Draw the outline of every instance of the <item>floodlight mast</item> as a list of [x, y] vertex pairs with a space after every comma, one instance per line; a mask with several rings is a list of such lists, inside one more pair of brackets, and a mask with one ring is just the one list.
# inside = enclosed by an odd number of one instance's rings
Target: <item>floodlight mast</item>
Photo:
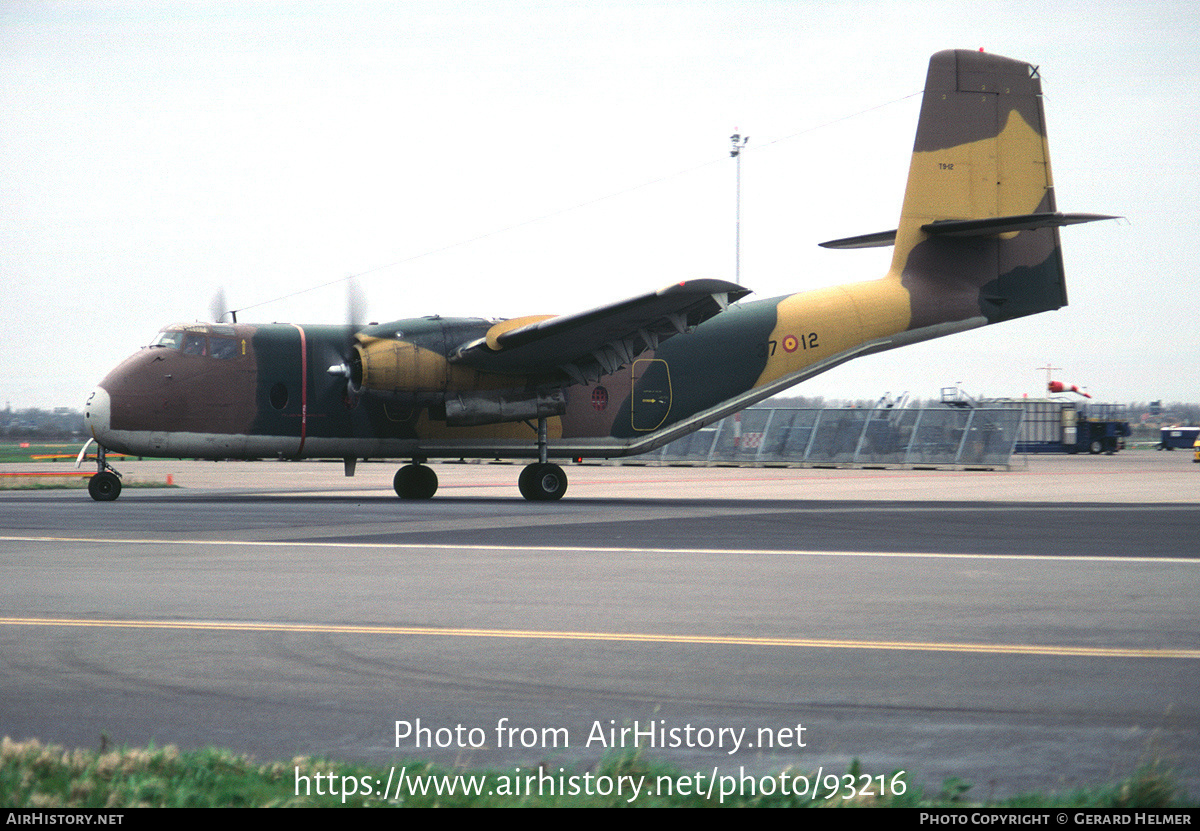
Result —
[[740, 204], [741, 182], [741, 152], [745, 147], [749, 140], [748, 136], [743, 137], [736, 131], [730, 138], [732, 144], [730, 155], [735, 159], [736, 167], [735, 225], [735, 283], [740, 285]]

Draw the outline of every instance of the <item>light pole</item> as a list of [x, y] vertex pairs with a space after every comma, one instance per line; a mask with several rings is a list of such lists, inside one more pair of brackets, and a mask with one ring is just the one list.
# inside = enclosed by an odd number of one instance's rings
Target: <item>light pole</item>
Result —
[[1035, 368], [1039, 370], [1044, 369], [1047, 373], [1046, 391], [1048, 391], [1052, 380], [1052, 371], [1063, 368], [1052, 366], [1049, 361], [1046, 366]]
[[735, 229], [735, 283], [740, 285], [740, 202], [741, 180], [741, 152], [749, 140], [748, 136], [743, 137], [736, 132], [730, 137], [732, 145], [730, 155], [735, 159], [736, 165]]

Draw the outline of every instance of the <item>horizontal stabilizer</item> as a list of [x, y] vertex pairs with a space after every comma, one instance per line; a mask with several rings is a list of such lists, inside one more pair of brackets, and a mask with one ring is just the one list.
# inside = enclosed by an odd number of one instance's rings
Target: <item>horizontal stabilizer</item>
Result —
[[820, 247], [835, 249], [856, 249], [878, 247], [888, 247], [894, 245], [897, 232], [895, 229], [889, 231], [881, 232], [833, 240], [819, 243]]
[[1115, 216], [1077, 213], [1071, 214], [1049, 212], [1012, 216], [964, 220], [941, 220], [920, 226], [923, 231], [938, 236], [993, 236], [1005, 233], [1051, 227], [1059, 227], [1101, 220], [1115, 219]]
[[683, 333], [725, 310], [729, 304], [752, 292], [733, 283], [712, 279], [701, 279], [673, 284], [661, 290], [580, 313], [544, 318], [524, 318], [525, 324], [513, 327], [511, 320], [498, 323], [484, 337], [463, 345], [449, 355], [449, 361], [485, 371], [509, 374], [533, 374], [560, 371], [577, 383], [585, 383], [631, 363], [636, 356], [674, 335]]
[[[1116, 216], [1079, 213], [1066, 214], [1050, 212], [1012, 216], [962, 220], [940, 220], [922, 225], [921, 230], [932, 235], [964, 237], [969, 236], [993, 236], [1005, 233], [1049, 227], [1059, 227], [1101, 220], [1116, 219]], [[897, 230], [892, 230], [819, 243], [821, 247], [833, 249], [852, 249], [894, 246]]]

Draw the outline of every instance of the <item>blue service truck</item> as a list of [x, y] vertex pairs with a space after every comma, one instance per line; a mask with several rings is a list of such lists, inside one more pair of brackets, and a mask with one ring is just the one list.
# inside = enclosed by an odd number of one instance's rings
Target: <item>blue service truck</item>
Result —
[[1192, 449], [1200, 436], [1200, 427], [1192, 426], [1176, 426], [1167, 428], [1161, 428], [1160, 435], [1160, 443], [1155, 447], [1159, 450]]
[[1132, 433], [1123, 407], [1119, 405], [1045, 399], [1014, 399], [994, 403], [1024, 409], [1024, 414], [1014, 451], [1018, 454], [1027, 453], [1070, 453], [1111, 454], [1125, 448], [1125, 440]]

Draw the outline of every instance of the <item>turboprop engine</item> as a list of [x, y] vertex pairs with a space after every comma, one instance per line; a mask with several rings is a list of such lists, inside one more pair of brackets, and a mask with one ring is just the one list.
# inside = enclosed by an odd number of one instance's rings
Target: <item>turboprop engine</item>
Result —
[[[433, 420], [444, 420], [449, 426], [469, 426], [546, 418], [563, 414], [566, 409], [566, 397], [561, 383], [551, 378], [483, 372], [464, 365], [451, 363], [443, 353], [415, 338], [411, 341], [401, 337], [361, 333], [356, 336], [347, 364], [330, 367], [330, 373], [346, 375], [350, 394], [374, 396], [413, 406], [427, 407]], [[451, 328], [460, 328], [452, 321], [443, 321]]]

